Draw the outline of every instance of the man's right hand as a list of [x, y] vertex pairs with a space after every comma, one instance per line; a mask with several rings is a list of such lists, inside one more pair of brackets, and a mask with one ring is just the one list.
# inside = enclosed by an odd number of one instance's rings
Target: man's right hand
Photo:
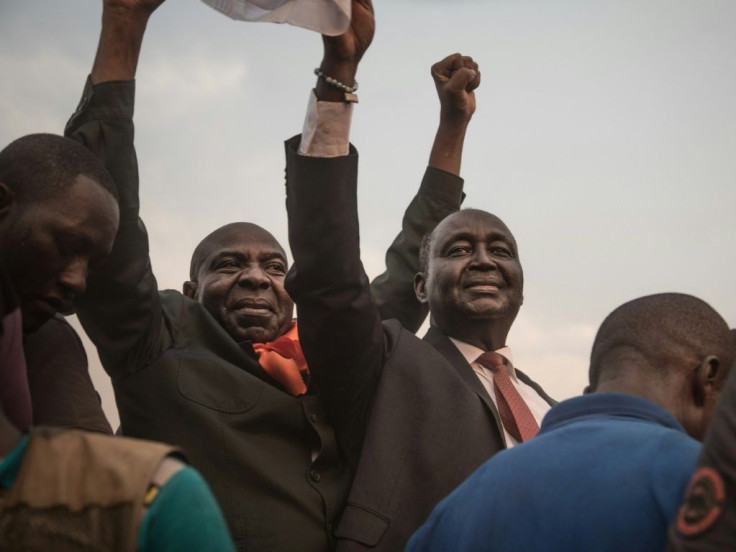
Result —
[[476, 62], [470, 57], [455, 53], [434, 64], [431, 69], [431, 73], [434, 80], [441, 106], [440, 119], [444, 122], [467, 123], [475, 112], [476, 103], [474, 90], [480, 85], [481, 76]]

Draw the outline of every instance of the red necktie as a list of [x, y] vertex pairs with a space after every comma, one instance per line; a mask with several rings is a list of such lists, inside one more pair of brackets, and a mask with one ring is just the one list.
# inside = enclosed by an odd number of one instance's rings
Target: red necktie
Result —
[[535, 436], [539, 429], [538, 425], [529, 408], [513, 384], [507, 372], [506, 359], [501, 355], [495, 352], [486, 352], [475, 361], [493, 372], [493, 378], [499, 414], [506, 431], [519, 442], [526, 441]]

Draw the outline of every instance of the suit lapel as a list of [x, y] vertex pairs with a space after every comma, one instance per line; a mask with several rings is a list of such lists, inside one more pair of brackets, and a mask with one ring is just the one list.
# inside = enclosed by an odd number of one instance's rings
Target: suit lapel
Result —
[[472, 368], [457, 348], [448, 337], [447, 337], [434, 327], [430, 327], [423, 340], [433, 346], [453, 367], [458, 374], [468, 386], [476, 393], [493, 416], [496, 422], [502, 441], [504, 438], [503, 427], [496, 407], [485, 388]]

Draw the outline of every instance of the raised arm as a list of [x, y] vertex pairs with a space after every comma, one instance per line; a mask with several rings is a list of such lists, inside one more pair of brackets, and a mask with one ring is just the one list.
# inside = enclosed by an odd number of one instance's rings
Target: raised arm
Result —
[[382, 319], [397, 318], [404, 327], [413, 332], [417, 331], [426, 317], [428, 311], [427, 306], [416, 299], [413, 286], [414, 277], [419, 270], [419, 250], [423, 236], [430, 231], [444, 218], [461, 207], [463, 180], [459, 177], [466, 129], [476, 109], [475, 90], [480, 85], [480, 73], [477, 65], [472, 58], [455, 53], [432, 65], [431, 72], [440, 102], [440, 120], [426, 171], [419, 190], [404, 214], [401, 231], [386, 253], [386, 271], [373, 280], [371, 287]]
[[134, 80], [138, 58], [148, 18], [163, 0], [105, 0], [103, 6], [102, 29], [94, 65], [78, 108], [67, 124], [65, 134], [83, 144], [101, 158], [117, 185], [120, 205], [120, 228], [111, 254], [93, 270], [88, 279], [87, 291], [76, 303], [80, 321], [97, 347], [106, 370], [114, 378], [136, 370], [145, 360], [166, 345], [167, 335], [163, 328], [160, 302], [148, 255], [148, 239], [145, 228], [139, 218], [138, 170], [133, 138]]
[[[316, 157], [299, 153], [302, 138], [296, 137], [286, 143], [287, 167], [287, 208], [289, 220], [289, 237], [294, 263], [286, 279], [286, 288], [298, 307], [300, 341], [310, 368], [312, 379], [349, 462], [354, 468], [357, 463], [372, 395], [380, 375], [385, 347], [381, 322], [370, 292], [369, 284], [360, 261], [356, 192], [357, 170], [357, 153], [352, 147], [346, 155], [331, 157]], [[353, 84], [359, 60], [373, 36], [373, 15], [370, 0], [353, 0], [351, 28], [342, 37], [326, 39], [322, 70], [349, 86]], [[328, 90], [318, 82], [317, 97], [323, 101], [344, 101], [344, 92]]]

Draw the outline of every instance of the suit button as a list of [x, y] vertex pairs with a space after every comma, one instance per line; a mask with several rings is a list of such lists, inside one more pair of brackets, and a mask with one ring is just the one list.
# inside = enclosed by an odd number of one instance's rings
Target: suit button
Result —
[[320, 474], [317, 471], [312, 469], [309, 473], [310, 478], [315, 482], [319, 482], [321, 478]]
[[318, 418], [316, 414], [314, 412], [310, 412], [309, 415], [309, 419], [310, 419], [312, 423], [316, 423]]

